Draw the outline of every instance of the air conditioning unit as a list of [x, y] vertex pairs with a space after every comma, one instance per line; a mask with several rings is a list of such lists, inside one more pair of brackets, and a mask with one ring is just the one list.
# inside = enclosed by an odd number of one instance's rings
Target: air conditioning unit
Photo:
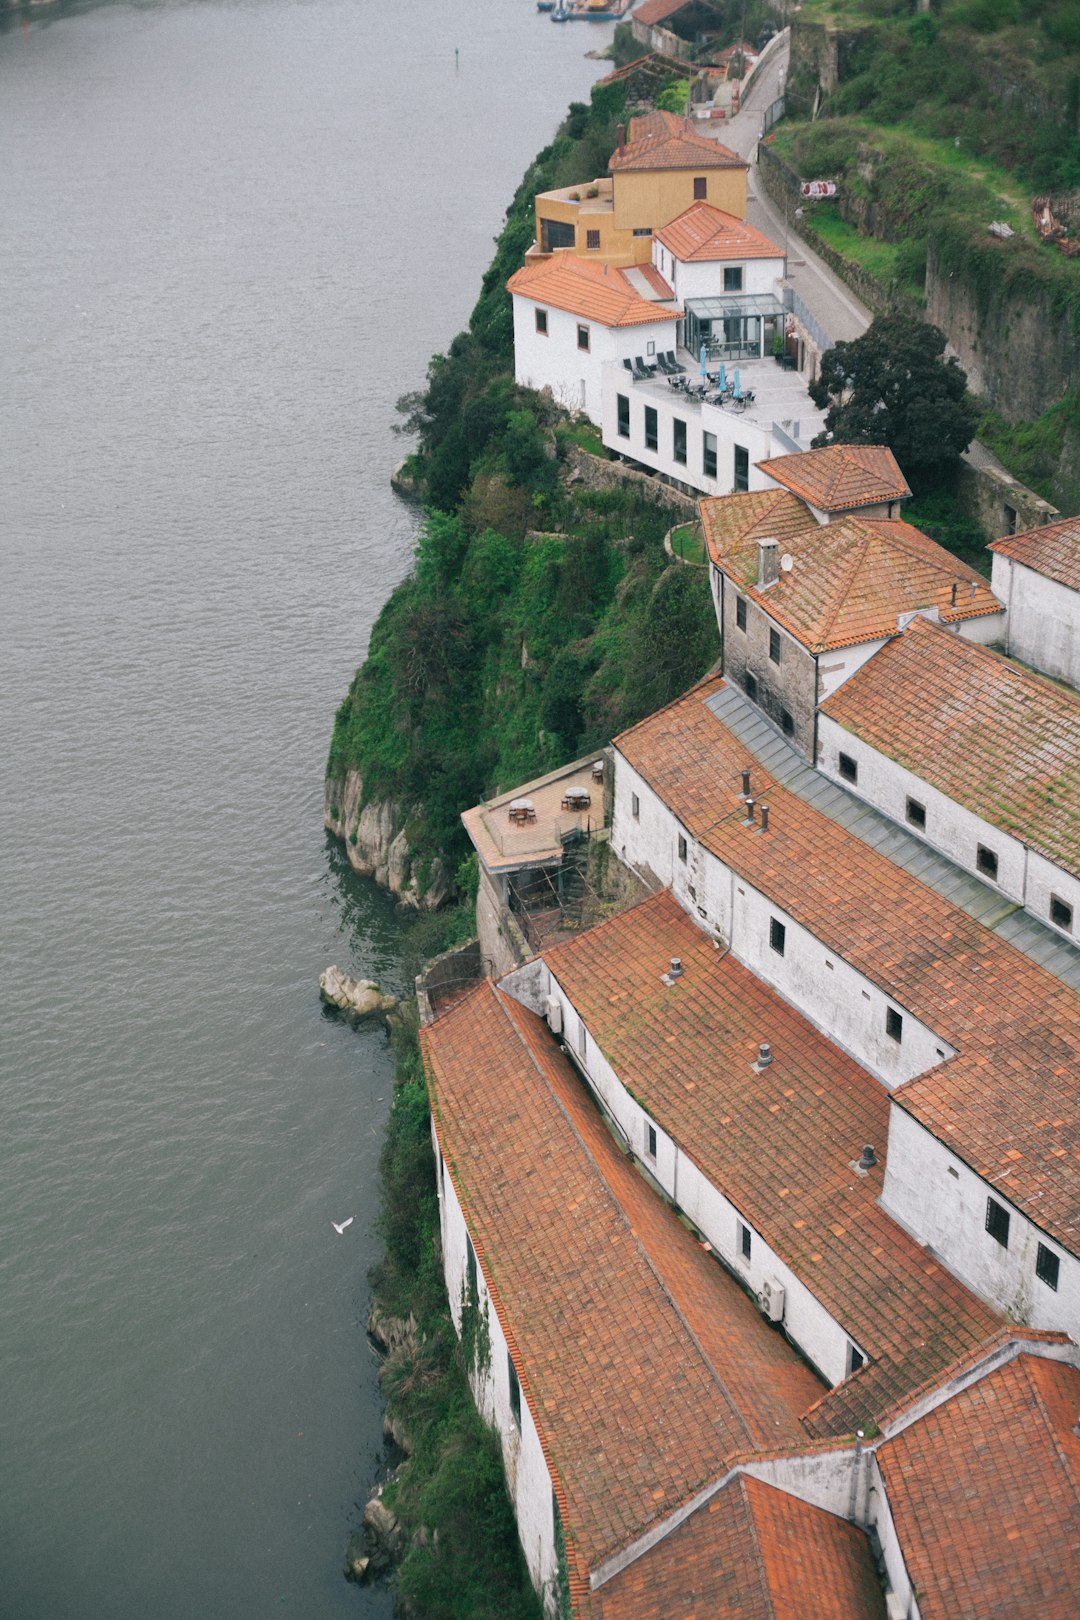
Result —
[[552, 1034], [558, 1035], [562, 1033], [563, 1023], [561, 1000], [554, 996], [548, 996], [545, 1002], [545, 1016]]
[[782, 1321], [784, 1315], [785, 1301], [785, 1287], [774, 1278], [765, 1278], [759, 1297], [759, 1302], [764, 1315], [771, 1321], [776, 1322]]

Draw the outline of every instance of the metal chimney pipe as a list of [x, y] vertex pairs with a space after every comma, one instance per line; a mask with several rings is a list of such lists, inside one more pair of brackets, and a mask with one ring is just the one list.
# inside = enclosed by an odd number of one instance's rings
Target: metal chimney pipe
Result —
[[771, 1065], [773, 1058], [770, 1045], [767, 1043], [760, 1043], [759, 1049], [757, 1062], [760, 1069]]
[[746, 803], [747, 821], [753, 823], [754, 821], [754, 813], [755, 801], [752, 797], [747, 799]]
[[750, 769], [744, 769], [741, 774], [742, 778], [742, 795], [746, 800], [750, 795]]
[[769, 816], [769, 806], [766, 802], [761, 804], [761, 828], [762, 832], [768, 832]]

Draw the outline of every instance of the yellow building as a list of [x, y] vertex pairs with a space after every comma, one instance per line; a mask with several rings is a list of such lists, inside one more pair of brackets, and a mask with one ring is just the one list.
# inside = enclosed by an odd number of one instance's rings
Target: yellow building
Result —
[[660, 110], [631, 120], [628, 140], [622, 140], [609, 162], [610, 175], [587, 184], [539, 194], [535, 199], [536, 239], [526, 258], [531, 262], [561, 249], [571, 249], [580, 256], [601, 259], [614, 267], [626, 267], [650, 261], [652, 235], [699, 200], [745, 220], [748, 165], [731, 150], [697, 132], [691, 119]]

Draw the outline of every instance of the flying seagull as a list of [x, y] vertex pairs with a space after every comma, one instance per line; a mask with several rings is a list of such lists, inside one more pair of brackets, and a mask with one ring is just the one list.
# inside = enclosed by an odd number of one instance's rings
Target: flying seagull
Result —
[[353, 1223], [354, 1217], [349, 1217], [340, 1224], [335, 1222], [331, 1223], [338, 1235], [342, 1235], [346, 1229]]

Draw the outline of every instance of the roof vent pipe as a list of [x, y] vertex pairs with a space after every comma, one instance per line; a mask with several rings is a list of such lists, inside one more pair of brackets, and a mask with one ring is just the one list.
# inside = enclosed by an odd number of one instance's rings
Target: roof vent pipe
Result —
[[754, 816], [755, 800], [751, 797], [746, 800], [746, 808], [747, 820], [750, 824], [754, 822]]
[[669, 976], [673, 979], [680, 977], [683, 973], [683, 969], [681, 959], [677, 957], [670, 958]]
[[957, 592], [958, 587], [957, 582], [954, 581], [951, 586], [951, 598], [950, 605], [954, 607], [956, 606]]
[[858, 1162], [858, 1167], [862, 1170], [867, 1171], [874, 1167], [878, 1164], [878, 1159], [872, 1144], [866, 1144], [863, 1148], [862, 1153]]
[[744, 769], [741, 774], [742, 778], [742, 795], [744, 799], [748, 799], [750, 795], [750, 769]]
[[778, 542], [775, 538], [758, 539], [758, 570], [757, 589], [764, 589], [776, 583], [779, 575], [779, 565]]
[[761, 1043], [759, 1046], [757, 1063], [759, 1068], [764, 1068], [770, 1065], [773, 1061], [773, 1057], [769, 1043]]
[[766, 802], [761, 805], [761, 828], [762, 832], [768, 832], [769, 812], [769, 806]]
[[625, 125], [621, 123], [617, 126], [617, 146], [619, 151], [623, 150], [625, 146]]

